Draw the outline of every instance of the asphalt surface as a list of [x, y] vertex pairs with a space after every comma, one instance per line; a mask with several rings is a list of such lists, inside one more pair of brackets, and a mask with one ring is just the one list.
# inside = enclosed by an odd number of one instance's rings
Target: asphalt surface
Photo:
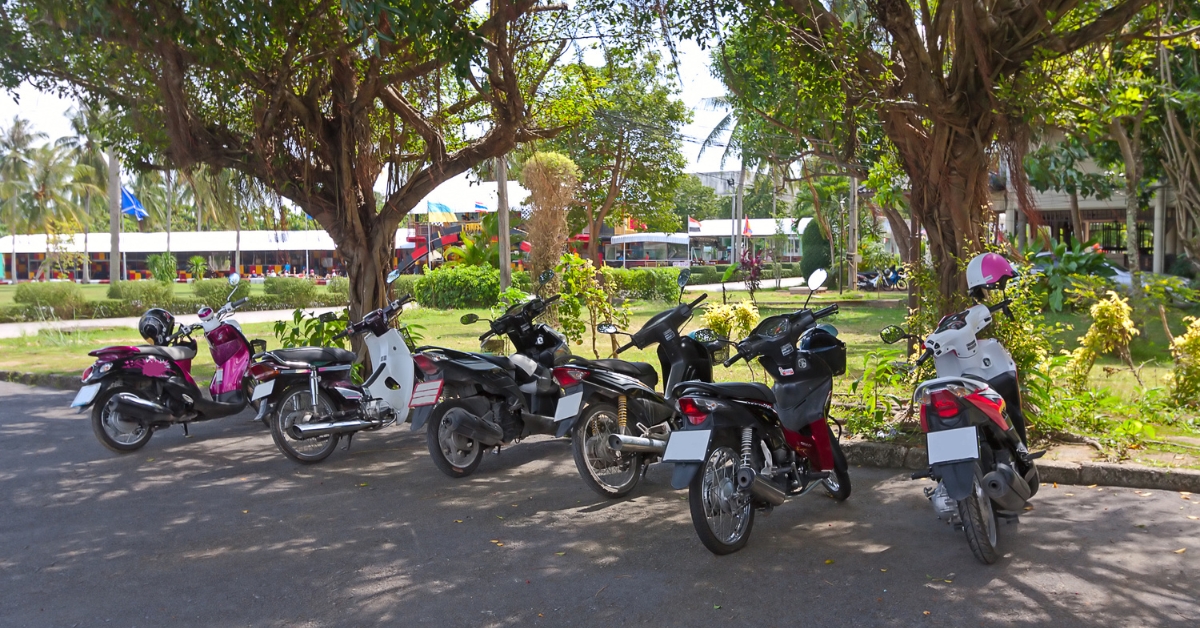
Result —
[[715, 557], [702, 547], [691, 526], [684, 493], [669, 489], [669, 468], [655, 467], [630, 500], [611, 501], [592, 495], [578, 479], [566, 441], [530, 440], [487, 458], [473, 477], [454, 482], [430, 463], [423, 436], [403, 427], [358, 437], [352, 447], [315, 466], [297, 466], [277, 452], [267, 432], [244, 417], [193, 426], [189, 439], [177, 428], [157, 433], [140, 452], [117, 457], [96, 442], [86, 417], [66, 408], [73, 394], [0, 383], [0, 626], [325, 626], [406, 625], [469, 626], [603, 625], [906, 626], [1033, 625], [1200, 626], [1200, 519], [1200, 496], [1128, 489], [1044, 486], [1020, 524], [1001, 524], [1002, 561], [988, 567], [974, 560], [961, 533], [936, 520], [917, 483], [891, 471], [853, 467], [854, 494], [842, 505], [814, 492], [757, 519], [748, 548], [729, 557]]

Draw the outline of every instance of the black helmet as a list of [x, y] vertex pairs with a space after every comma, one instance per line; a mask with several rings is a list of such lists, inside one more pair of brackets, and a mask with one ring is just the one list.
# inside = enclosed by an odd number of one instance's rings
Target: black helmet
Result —
[[138, 324], [138, 329], [141, 336], [150, 343], [161, 346], [166, 344], [169, 337], [173, 334], [175, 327], [175, 319], [171, 313], [161, 308], [152, 308], [144, 313]]

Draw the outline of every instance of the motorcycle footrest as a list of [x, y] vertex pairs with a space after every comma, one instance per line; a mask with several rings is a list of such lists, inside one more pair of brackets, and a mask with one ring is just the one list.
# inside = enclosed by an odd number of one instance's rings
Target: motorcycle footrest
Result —
[[932, 469], [930, 468], [925, 470], [913, 472], [910, 476], [910, 479], [915, 480], [929, 478], [932, 476]]
[[1047, 452], [1047, 450], [1043, 450], [1038, 452], [1028, 453], [1025, 457], [1026, 461], [1030, 461], [1038, 459], [1044, 456]]
[[831, 472], [827, 471], [819, 471], [815, 472], [806, 472], [802, 477], [802, 484], [807, 485], [813, 482], [821, 481], [829, 478]]

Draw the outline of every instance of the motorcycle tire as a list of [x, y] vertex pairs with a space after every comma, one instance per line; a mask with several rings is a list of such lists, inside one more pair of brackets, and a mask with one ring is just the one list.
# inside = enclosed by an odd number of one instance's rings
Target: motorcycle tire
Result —
[[908, 288], [907, 280], [903, 279], [899, 279], [894, 285], [895, 290], [900, 291], [906, 291]]
[[[118, 385], [109, 387], [95, 400], [91, 410], [91, 424], [95, 435], [102, 445], [115, 453], [128, 453], [138, 450], [147, 444], [153, 433], [152, 428], [129, 421], [121, 421], [118, 413], [107, 408], [109, 401], [118, 393], [129, 393], [145, 399], [149, 398], [139, 390], [126, 386]], [[129, 438], [122, 438], [127, 434]]]
[[[585, 484], [596, 493], [606, 498], [619, 498], [631, 492], [640, 481], [643, 456], [639, 454], [622, 454], [609, 448], [607, 442], [608, 434], [621, 433], [617, 424], [618, 408], [606, 403], [588, 405], [578, 418], [572, 430], [572, 447], [574, 460], [578, 471]], [[623, 468], [623, 473], [612, 482], [612, 476], [601, 477], [596, 463], [609, 461], [600, 459], [606, 457], [617, 461], [617, 465]]]
[[[703, 545], [715, 555], [727, 555], [740, 550], [747, 544], [754, 523], [755, 508], [747, 495], [740, 507], [727, 513], [718, 513], [722, 509], [721, 494], [735, 496], [739, 494], [736, 485], [736, 474], [740, 463], [737, 451], [729, 444], [718, 444], [711, 448], [701, 468], [695, 475], [689, 485], [689, 509], [694, 527]], [[723, 530], [714, 530], [710, 515], [728, 515], [733, 526], [727, 533]]]
[[830, 435], [834, 464], [831, 477], [823, 480], [827, 494], [836, 501], [841, 502], [847, 500], [851, 493], [851, 482], [848, 470], [848, 462], [838, 440]]
[[431, 457], [436, 467], [449, 477], [457, 479], [469, 476], [477, 469], [487, 448], [481, 443], [449, 432], [449, 421], [444, 417], [451, 409], [458, 408], [470, 411], [472, 407], [463, 400], [453, 399], [444, 401], [435, 408], [426, 425], [426, 433], [427, 444]]
[[[270, 423], [272, 438], [281, 452], [294, 461], [304, 464], [313, 464], [324, 460], [335, 450], [340, 436], [336, 434], [304, 439], [296, 439], [289, 434], [288, 429], [294, 424], [298, 413], [310, 412], [308, 422], [315, 422], [322, 416], [328, 416], [334, 412], [335, 406], [330, 396], [323, 391], [318, 390], [318, 404], [313, 404], [310, 386], [306, 383], [292, 385], [283, 392], [275, 409], [275, 417]], [[315, 405], [317, 410], [312, 412]]]
[[998, 524], [990, 499], [983, 490], [977, 478], [973, 485], [971, 494], [965, 499], [958, 501], [959, 513], [968, 542], [972, 552], [979, 561], [985, 564], [994, 564], [1000, 555], [998, 548]]

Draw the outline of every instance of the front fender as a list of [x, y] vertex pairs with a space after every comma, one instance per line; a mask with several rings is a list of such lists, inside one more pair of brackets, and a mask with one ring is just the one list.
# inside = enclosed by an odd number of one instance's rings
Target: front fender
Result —
[[971, 495], [976, 479], [981, 474], [979, 470], [978, 461], [974, 460], [934, 464], [932, 468], [932, 477], [941, 481], [945, 485], [949, 498], [960, 501]]

